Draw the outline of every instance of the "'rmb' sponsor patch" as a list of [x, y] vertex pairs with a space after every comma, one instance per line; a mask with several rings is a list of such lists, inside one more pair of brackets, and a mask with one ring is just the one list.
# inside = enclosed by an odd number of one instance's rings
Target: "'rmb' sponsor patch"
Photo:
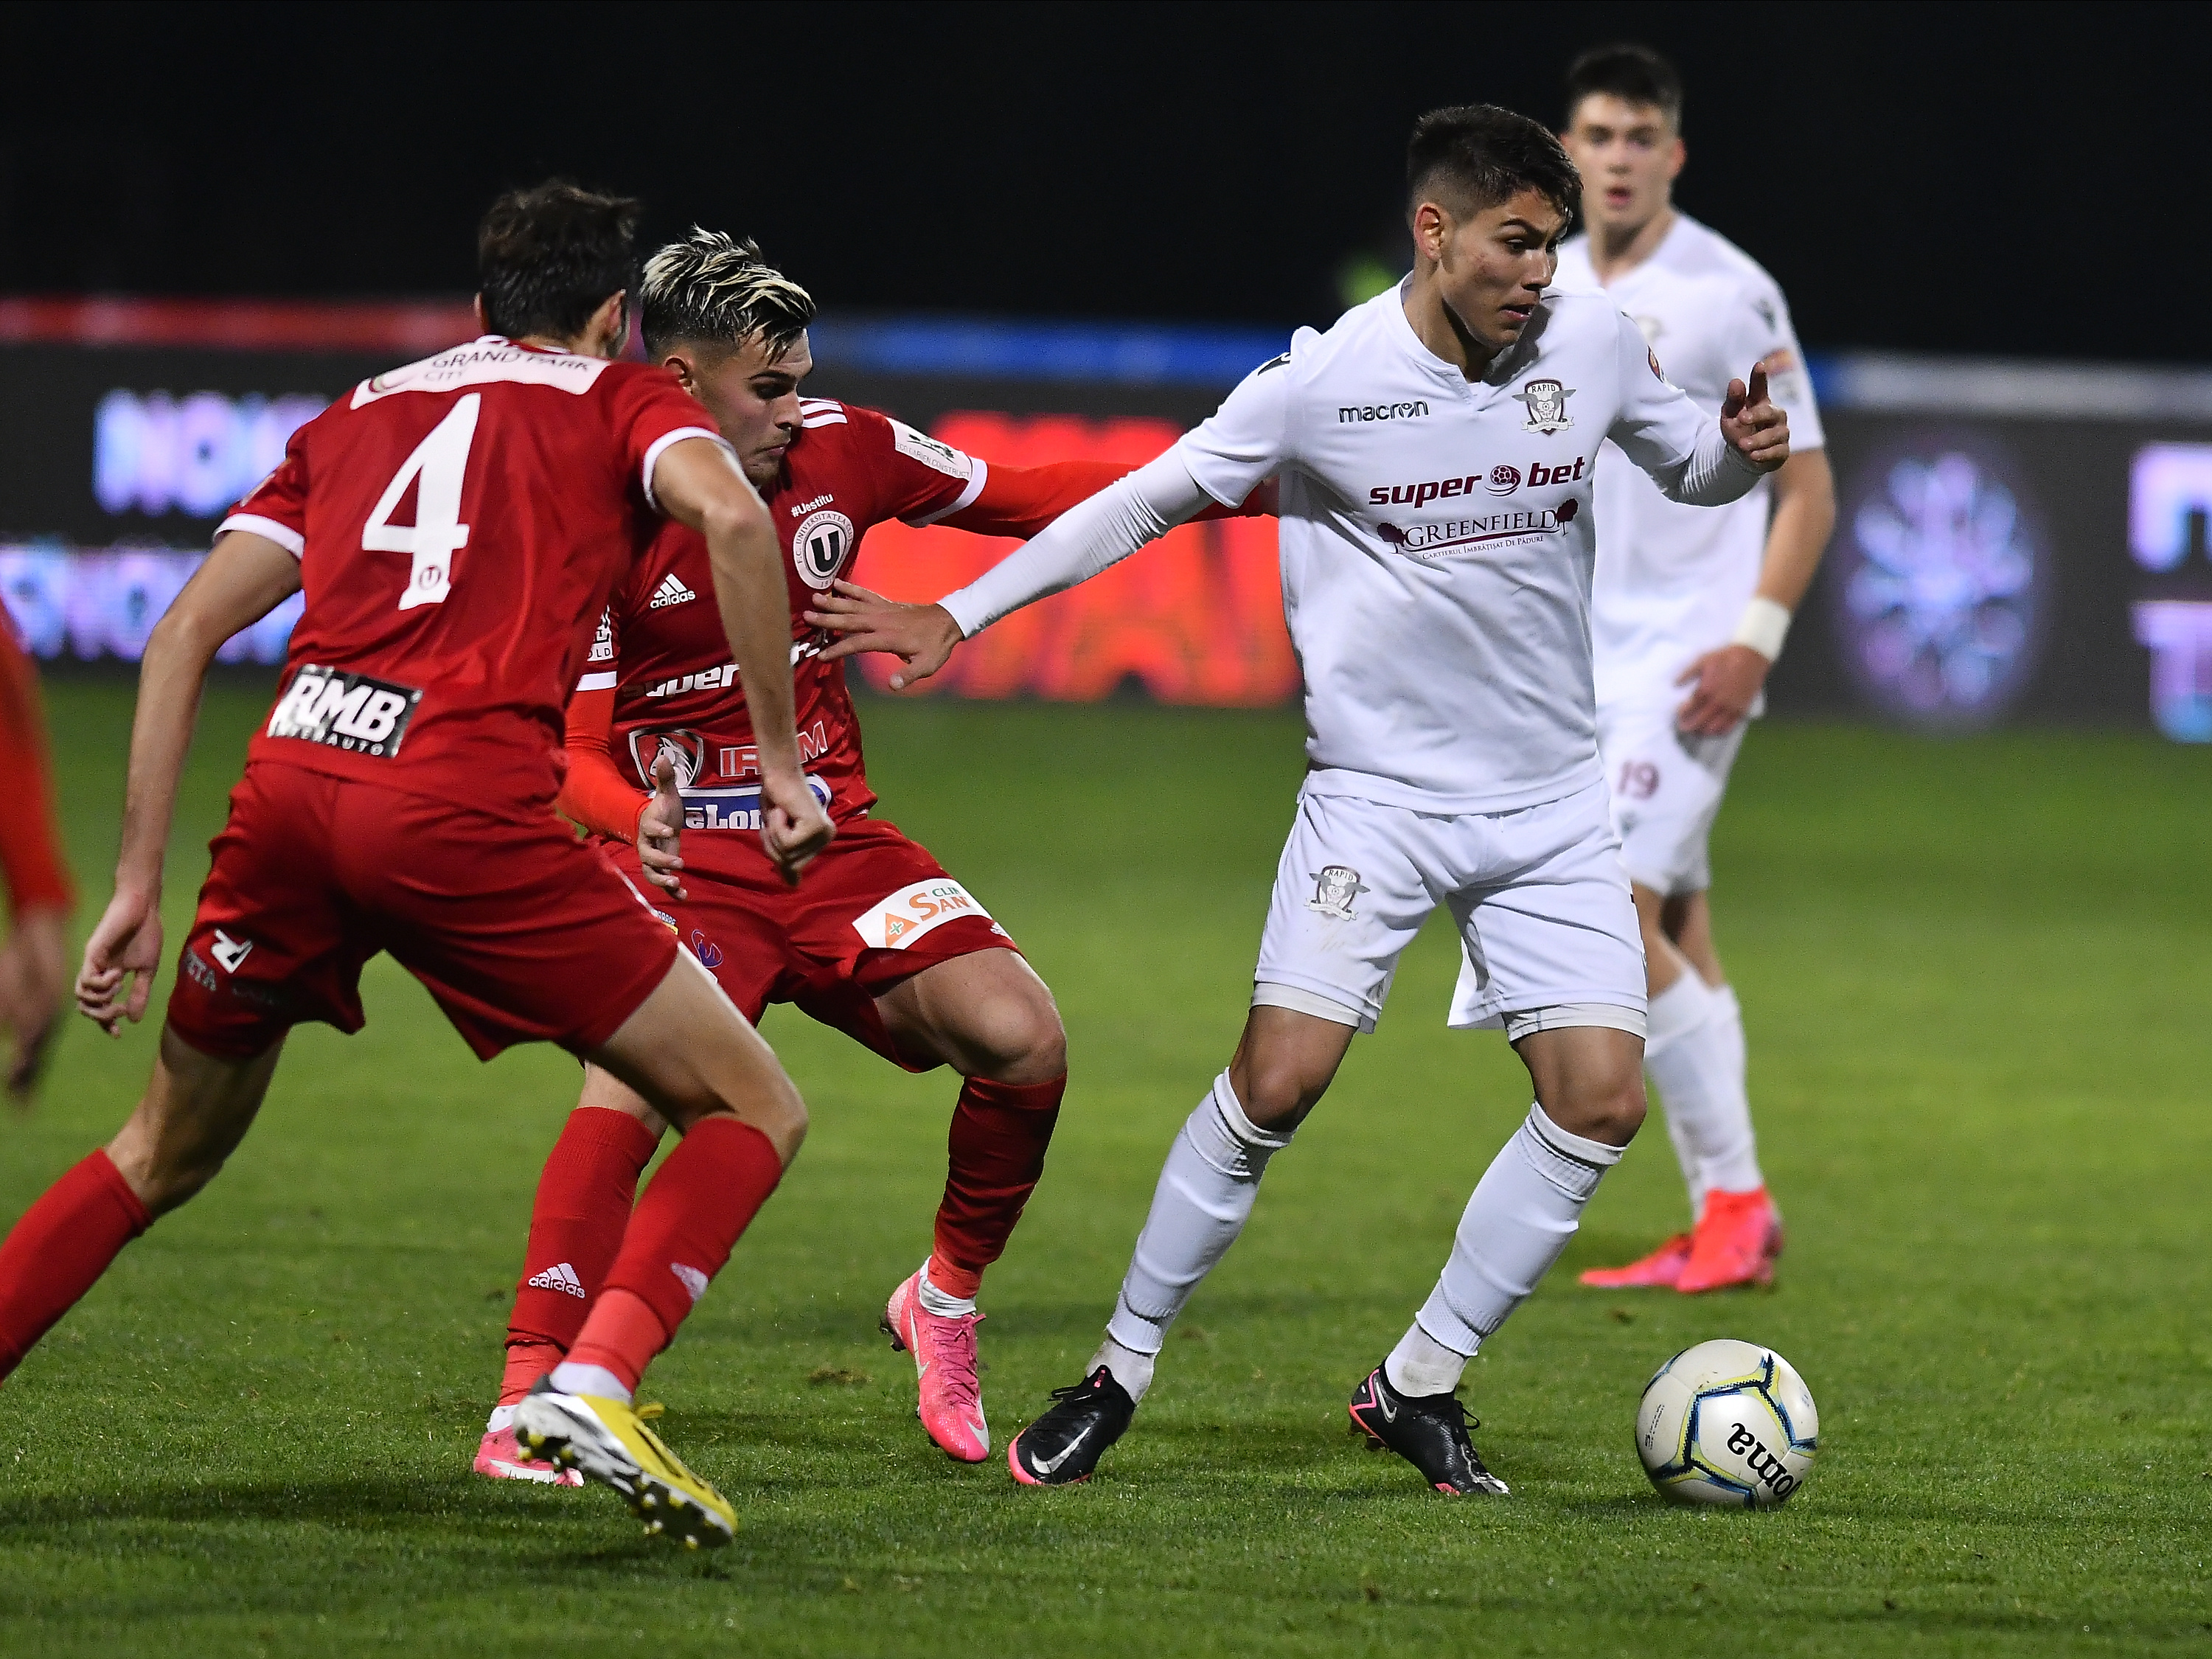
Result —
[[304, 664], [270, 714], [267, 735], [304, 741], [382, 758], [396, 757], [408, 726], [422, 695], [422, 690], [330, 667]]

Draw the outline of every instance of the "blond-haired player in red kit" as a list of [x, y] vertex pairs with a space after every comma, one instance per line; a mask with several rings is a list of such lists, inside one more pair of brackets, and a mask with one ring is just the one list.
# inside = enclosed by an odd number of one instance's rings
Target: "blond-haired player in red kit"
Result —
[[[787, 1001], [911, 1072], [949, 1066], [963, 1078], [948, 1139], [947, 1172], [927, 1259], [890, 1290], [882, 1323], [917, 1367], [917, 1413], [932, 1439], [956, 1460], [981, 1462], [991, 1448], [978, 1371], [976, 1296], [1039, 1178], [1066, 1084], [1066, 1039], [1052, 997], [1001, 923], [921, 845], [873, 813], [857, 718], [839, 663], [822, 659], [829, 637], [804, 616], [853, 564], [867, 529], [888, 520], [1027, 537], [1122, 474], [1115, 464], [1067, 462], [1027, 469], [992, 466], [870, 409], [799, 394], [811, 368], [811, 298], [744, 240], [700, 229], [647, 261], [640, 313], [647, 352], [702, 399], [769, 507], [781, 552], [805, 781], [838, 825], [838, 837], [796, 891], [785, 886], [756, 833], [761, 799], [750, 668], [731, 657], [705, 597], [708, 550], [695, 531], [671, 523], [614, 593], [568, 708], [563, 812], [600, 836], [617, 866], [654, 893], [663, 912], [749, 1019]], [[506, 1378], [474, 1467], [491, 1478], [557, 1479], [514, 1446], [509, 1413], [577, 1339], [621, 1242], [638, 1178], [666, 1127], [648, 1100], [596, 1066], [543, 1174], [507, 1340]], [[658, 846], [659, 825], [684, 825], [680, 859]], [[672, 774], [655, 800], [655, 764]]]
[[792, 880], [835, 832], [800, 775], [778, 551], [763, 507], [701, 408], [664, 369], [611, 362], [625, 333], [637, 204], [554, 184], [495, 203], [479, 235], [481, 339], [365, 381], [295, 434], [278, 469], [222, 523], [212, 553], [152, 633], [140, 678], [115, 893], [86, 945], [79, 1008], [112, 1034], [143, 1016], [161, 956], [162, 857], [205, 670], [223, 642], [297, 591], [306, 597], [276, 702], [250, 748], [182, 953], [150, 1084], [121, 1132], [59, 1178], [0, 1242], [0, 1376], [13, 1369], [140, 1231], [207, 1184], [248, 1131], [295, 1024], [361, 1028], [360, 969], [386, 951], [418, 977], [480, 1057], [523, 1041], [554, 1041], [627, 1082], [685, 1135], [627, 1219], [604, 1292], [566, 1361], [522, 1406], [520, 1425], [529, 1443], [618, 1491], [649, 1528], [701, 1546], [730, 1539], [732, 1507], [666, 1450], [631, 1401], [641, 1375], [701, 1297], [804, 1138], [805, 1107], [769, 1048], [636, 891], [555, 817], [562, 714], [599, 611], [665, 515], [702, 532], [726, 648], [750, 663], [767, 856]]

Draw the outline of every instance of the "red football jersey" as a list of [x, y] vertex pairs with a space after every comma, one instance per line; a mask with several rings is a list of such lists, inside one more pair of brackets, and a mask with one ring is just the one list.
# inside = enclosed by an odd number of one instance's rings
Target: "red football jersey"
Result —
[[[819, 660], [827, 636], [804, 621], [802, 613], [851, 567], [860, 539], [871, 526], [893, 518], [923, 525], [953, 514], [975, 500], [988, 477], [987, 465], [876, 411], [818, 398], [801, 398], [802, 428], [767, 500], [784, 553], [791, 609], [796, 721], [802, 764], [832, 817], [842, 822], [876, 802], [865, 776], [858, 724], [841, 662]], [[758, 763], [749, 715], [718, 616], [706, 545], [700, 534], [670, 521], [617, 588], [592, 643], [578, 691], [615, 691], [611, 751], [622, 778], [641, 790], [661, 749], [670, 751], [694, 827], [759, 829]]]
[[291, 635], [285, 684], [248, 759], [278, 762], [495, 811], [548, 809], [556, 793], [563, 712], [597, 616], [661, 522], [649, 495], [653, 466], [667, 445], [690, 435], [721, 441], [708, 416], [665, 370], [527, 347], [491, 336], [368, 380], [293, 434], [282, 465], [219, 526], [265, 535], [301, 558], [306, 609]]

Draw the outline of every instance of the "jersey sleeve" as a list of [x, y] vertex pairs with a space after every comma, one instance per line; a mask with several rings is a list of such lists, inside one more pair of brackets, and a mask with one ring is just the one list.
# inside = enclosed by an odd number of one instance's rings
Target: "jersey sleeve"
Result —
[[1291, 355], [1286, 353], [1255, 370], [1231, 392], [1213, 415], [1179, 440], [1175, 448], [1194, 479], [1217, 503], [1233, 508], [1243, 503], [1262, 481], [1275, 473], [1287, 459]]
[[619, 629], [617, 606], [622, 602], [619, 595], [602, 613], [587, 653], [584, 669], [574, 690], [578, 694], [602, 692], [613, 693], [618, 685]]
[[[985, 462], [888, 416], [848, 405], [833, 405], [850, 425], [854, 436], [862, 445], [877, 490], [874, 519], [897, 519], [916, 528], [937, 523], [972, 506], [988, 485], [992, 471]], [[828, 419], [810, 412], [810, 421]]]
[[1614, 313], [1615, 356], [1620, 389], [1618, 412], [1608, 434], [1646, 474], [1655, 475], [1678, 468], [1695, 453], [1705, 427], [1717, 423], [1717, 411], [1701, 410], [1685, 392], [1665, 380], [1659, 360], [1634, 322], [1623, 313]]
[[1730, 374], [1743, 379], [1755, 362], [1765, 362], [1771, 400], [1789, 416], [1791, 453], [1824, 447], [1825, 441], [1810, 376], [1781, 291], [1762, 274], [1740, 296], [1728, 334]]
[[647, 502], [657, 511], [660, 507], [653, 491], [653, 471], [662, 454], [675, 443], [691, 438], [704, 438], [733, 454], [706, 410], [679, 386], [672, 374], [663, 369], [639, 365], [618, 365], [607, 375], [610, 421], [615, 438], [622, 447], [624, 475], [638, 482]]
[[258, 535], [281, 545], [296, 559], [304, 556], [307, 474], [305, 448], [307, 431], [317, 423], [312, 421], [294, 431], [280, 464], [217, 525], [216, 537], [237, 530]]
[[74, 888], [59, 842], [46, 726], [34, 665], [15, 640], [5, 618], [0, 618], [0, 763], [9, 781], [9, 798], [0, 815], [0, 874], [3, 872], [13, 915], [42, 910], [69, 911], [74, 902]]
[[556, 805], [562, 815], [593, 832], [628, 841], [636, 835], [638, 817], [648, 798], [623, 778], [612, 756], [611, 741], [615, 692], [611, 686], [603, 690], [580, 690], [571, 699], [566, 715], [564, 746], [568, 763]]

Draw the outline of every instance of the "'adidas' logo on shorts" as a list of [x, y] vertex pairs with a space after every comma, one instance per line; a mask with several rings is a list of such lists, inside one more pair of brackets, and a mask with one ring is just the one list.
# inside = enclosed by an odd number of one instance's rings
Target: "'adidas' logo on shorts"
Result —
[[529, 1286], [556, 1291], [573, 1296], [580, 1299], [587, 1299], [587, 1293], [571, 1264], [562, 1262], [529, 1278], [526, 1282]]
[[655, 610], [690, 601], [697, 597], [672, 573], [665, 575], [656, 589], [647, 609]]

